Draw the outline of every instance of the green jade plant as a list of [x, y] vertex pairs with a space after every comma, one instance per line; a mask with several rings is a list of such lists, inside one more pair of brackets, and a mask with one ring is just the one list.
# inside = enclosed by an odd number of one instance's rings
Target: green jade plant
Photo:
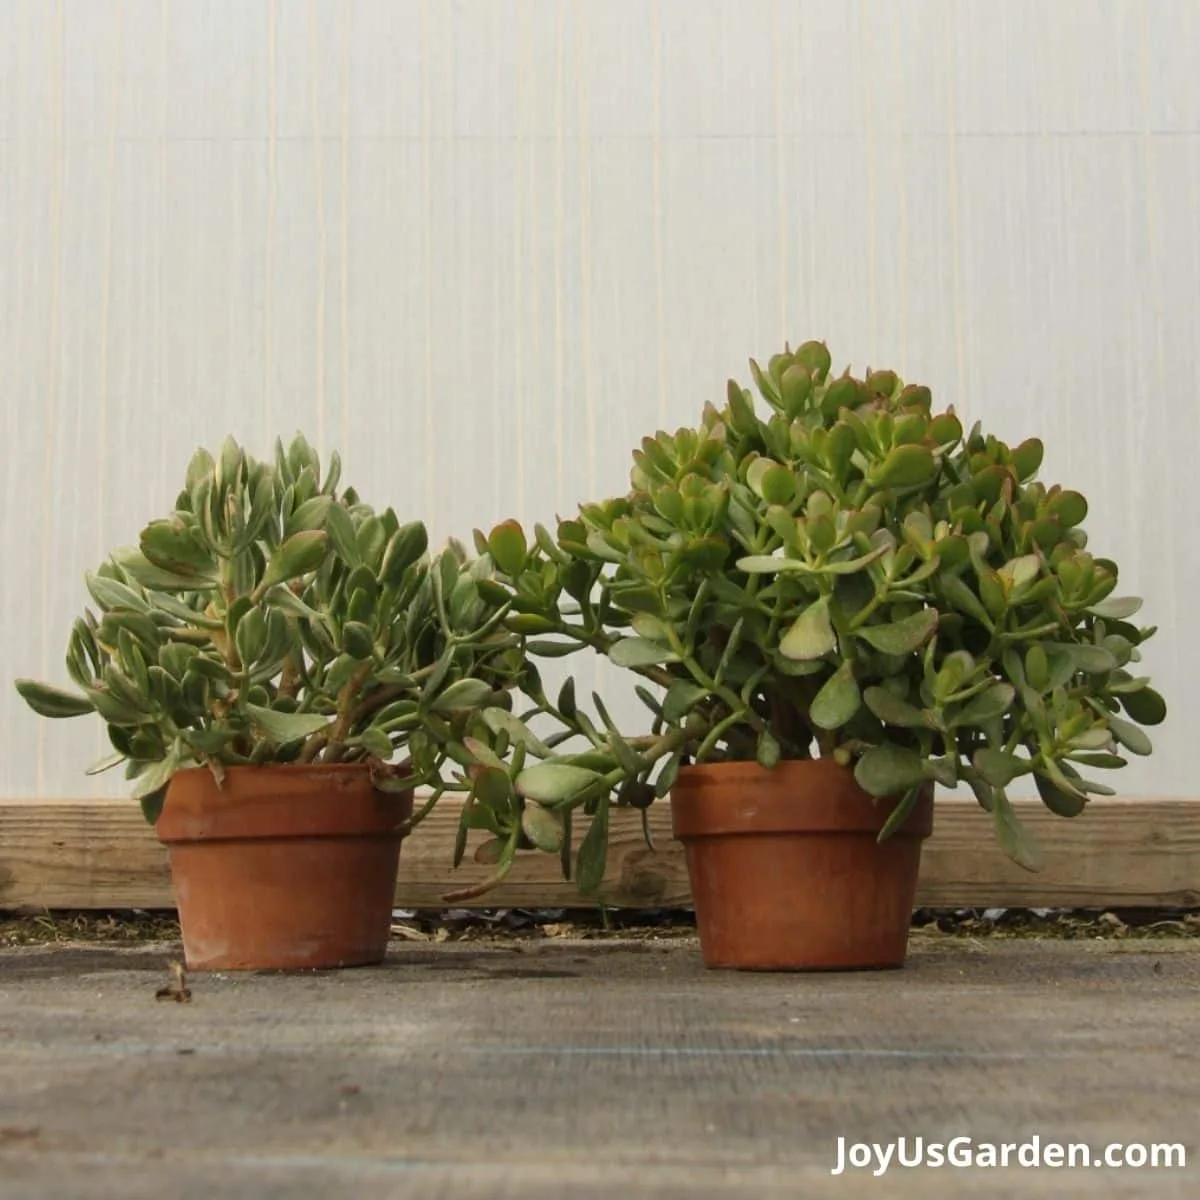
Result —
[[[1118, 565], [1087, 551], [1084, 496], [1037, 480], [1044, 446], [1034, 437], [1012, 447], [975, 427], [967, 434], [952, 409], [935, 413], [930, 391], [885, 369], [833, 377], [825, 344], [811, 341], [750, 368], [768, 414], [760, 416], [751, 392], [731, 380], [724, 408], [706, 407], [699, 427], [645, 439], [635, 455], [629, 494], [580, 507], [578, 518], [558, 522], [557, 537], [538, 525], [532, 545], [514, 521], [475, 538], [498, 572], [479, 586], [491, 601], [512, 603], [505, 625], [530, 636], [529, 654], [559, 656], [588, 645], [655, 686], [636, 689], [653, 714], [652, 732], [643, 738], [624, 738], [595, 696], [603, 730], [577, 707], [570, 679], [554, 704], [542, 694], [524, 719], [553, 718], [560, 730], [539, 740], [510, 712], [503, 715], [508, 739], [521, 739], [539, 761], [503, 764], [491, 746], [473, 743], [475, 784], [463, 820], [494, 831], [488, 853], [503, 862], [519, 849], [522, 821], [529, 841], [562, 854], [565, 874], [571, 871], [570, 815], [581, 807], [595, 818], [574, 863], [584, 891], [600, 883], [611, 803], [645, 807], [668, 792], [682, 764], [831, 757], [853, 767], [858, 784], [875, 797], [900, 797], [880, 838], [899, 828], [925, 785], [968, 786], [992, 817], [1002, 850], [1027, 869], [1037, 870], [1040, 855], [1008, 801], [1012, 785], [1030, 777], [1047, 808], [1067, 818], [1081, 813], [1092, 795], [1113, 793], [1082, 770], [1117, 768], [1153, 749], [1144, 729], [1165, 719], [1166, 703], [1133, 668], [1152, 629], [1130, 623], [1141, 601], [1114, 597]], [[557, 749], [574, 736], [586, 739], [582, 750]]]
[[74, 622], [65, 663], [77, 692], [22, 678], [17, 690], [38, 714], [56, 719], [94, 713], [104, 721], [114, 752], [89, 773], [123, 764], [148, 821], [157, 820], [172, 775], [182, 767], [207, 765], [220, 780], [229, 765], [368, 762], [379, 788], [428, 788], [430, 795], [411, 823], [425, 817], [443, 793], [471, 786], [454, 762], [473, 763], [461, 743], [494, 707], [503, 713], [527, 672], [520, 636], [504, 628], [508, 600], [484, 597], [488, 560], [470, 560], [457, 542], [431, 558], [421, 522], [401, 524], [391, 508], [376, 513], [351, 488], [339, 493], [340, 460], [333, 454], [323, 480], [317, 453], [299, 435], [287, 450], [278, 442], [273, 463], [256, 461], [230, 438], [216, 457], [198, 450], [171, 515], [145, 526], [137, 548], [121, 550], [86, 579], [94, 606]]

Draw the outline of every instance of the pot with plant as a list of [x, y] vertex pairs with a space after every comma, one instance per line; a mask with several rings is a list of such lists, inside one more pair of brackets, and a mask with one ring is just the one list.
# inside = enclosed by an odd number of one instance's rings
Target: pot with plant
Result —
[[[52, 718], [96, 714], [105, 724], [114, 752], [91, 771], [123, 765], [144, 813], [168, 848], [188, 967], [199, 969], [335, 967], [379, 962], [387, 947], [401, 839], [457, 780], [447, 777], [448, 751], [490, 705], [512, 705], [507, 693], [524, 669], [519, 637], [500, 624], [508, 608], [485, 601], [477, 585], [486, 562], [471, 562], [455, 543], [431, 559], [422, 523], [401, 524], [391, 508], [377, 513], [349, 489], [339, 492], [340, 463], [335, 453], [322, 480], [318, 455], [299, 435], [286, 451], [278, 442], [273, 462], [257, 461], [228, 439], [217, 457], [197, 451], [171, 516], [145, 526], [137, 548], [121, 550], [86, 579], [94, 606], [75, 621], [65, 660], [76, 692], [22, 678], [16, 688], [37, 714]], [[421, 812], [412, 814], [416, 788], [429, 791]]]
[[1033, 437], [1012, 447], [976, 427], [966, 434], [953, 410], [935, 411], [930, 391], [883, 370], [833, 377], [827, 347], [813, 341], [750, 367], [767, 415], [760, 415], [750, 392], [731, 380], [724, 408], [706, 407], [700, 427], [646, 438], [634, 456], [631, 491], [559, 523], [556, 538], [539, 526], [532, 547], [510, 522], [479, 543], [512, 551], [496, 556], [513, 603], [546, 636], [529, 644], [532, 652], [558, 654], [589, 645], [652, 684], [637, 691], [652, 711], [652, 733], [636, 742], [587, 722], [585, 753], [551, 755], [513, 780], [514, 789], [564, 814], [584, 804], [605, 824], [609, 802], [643, 805], [670, 793], [674, 829], [685, 848], [704, 957], [709, 966], [769, 969], [896, 967], [905, 959], [922, 840], [932, 832], [933, 788], [967, 786], [990, 815], [1000, 847], [1024, 868], [1037, 869], [1039, 852], [1013, 812], [1009, 791], [1030, 781], [1051, 811], [1071, 818], [1108, 788], [1084, 775], [1152, 751], [1143, 727], [1165, 719], [1165, 703], [1136, 670], [1140, 646], [1155, 630], [1130, 623], [1141, 601], [1114, 597], [1118, 566], [1086, 549], [1084, 497], [1037, 480], [1044, 447]]

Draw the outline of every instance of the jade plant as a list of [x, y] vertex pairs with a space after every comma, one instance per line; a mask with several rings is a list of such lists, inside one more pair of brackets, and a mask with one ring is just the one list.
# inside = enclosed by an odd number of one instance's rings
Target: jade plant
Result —
[[[1116, 595], [1118, 565], [1088, 550], [1083, 495], [1039, 480], [1044, 446], [1034, 437], [1011, 446], [976, 427], [966, 432], [952, 408], [935, 410], [930, 390], [884, 370], [834, 376], [825, 344], [809, 342], [750, 367], [758, 396], [731, 380], [724, 407], [706, 406], [699, 427], [647, 437], [636, 452], [628, 495], [581, 506], [577, 517], [527, 534], [511, 521], [475, 538], [498, 572], [480, 587], [491, 600], [512, 603], [506, 624], [531, 636], [528, 652], [556, 656], [588, 645], [644, 679], [637, 693], [650, 709], [650, 734], [623, 737], [595, 696], [603, 729], [578, 709], [570, 680], [555, 704], [543, 696], [527, 716], [555, 719], [559, 732], [537, 743], [537, 763], [501, 763], [489, 747], [475, 744], [477, 785], [464, 818], [499, 828], [498, 857], [516, 852], [518, 815], [571, 868], [570, 814], [581, 807], [595, 818], [574, 865], [584, 887], [599, 881], [610, 804], [647, 805], [667, 793], [683, 764], [742, 760], [764, 765], [828, 755], [851, 768], [865, 792], [898, 800], [880, 837], [898, 829], [926, 785], [969, 786], [994, 823], [1002, 850], [1028, 870], [1038, 868], [1038, 849], [1015, 817], [1008, 793], [1030, 780], [1053, 813], [1075, 817], [1093, 796], [1113, 791], [1083, 773], [1118, 767], [1153, 748], [1144, 729], [1165, 719], [1166, 703], [1137, 670], [1139, 648], [1155, 630], [1131, 623], [1141, 601]], [[586, 740], [572, 751], [560, 746], [573, 735]]]
[[156, 820], [172, 775], [181, 768], [206, 765], [220, 778], [229, 766], [368, 762], [380, 788], [427, 788], [429, 796], [414, 821], [427, 813], [444, 791], [467, 787], [453, 760], [471, 761], [460, 746], [469, 728], [494, 706], [505, 709], [526, 671], [520, 636], [503, 627], [508, 601], [486, 599], [480, 587], [489, 561], [471, 560], [456, 542], [431, 557], [421, 522], [402, 524], [390, 508], [377, 513], [351, 489], [339, 491], [340, 461], [334, 454], [322, 479], [319, 456], [300, 435], [286, 449], [278, 442], [273, 462], [256, 461], [230, 438], [216, 457], [201, 449], [194, 456], [171, 515], [146, 525], [135, 548], [119, 550], [85, 580], [94, 605], [73, 623], [65, 665], [76, 691], [23, 679], [16, 686], [33, 710], [46, 718], [95, 714], [105, 723], [114, 753], [90, 769], [93, 773], [123, 764], [148, 820]]

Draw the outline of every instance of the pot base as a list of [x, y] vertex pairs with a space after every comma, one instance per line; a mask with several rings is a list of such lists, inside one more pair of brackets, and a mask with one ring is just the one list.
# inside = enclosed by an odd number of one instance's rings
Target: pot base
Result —
[[187, 967], [192, 970], [293, 970], [349, 967], [379, 963], [386, 955], [399, 853], [399, 840], [338, 838], [240, 844], [227, 842], [172, 847], [170, 857]]

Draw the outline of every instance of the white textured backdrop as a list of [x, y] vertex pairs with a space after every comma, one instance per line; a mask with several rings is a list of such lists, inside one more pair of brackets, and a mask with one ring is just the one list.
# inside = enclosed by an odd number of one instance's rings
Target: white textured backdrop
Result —
[[[1200, 2], [1188, 0], [274, 0], [0, 0], [0, 391], [9, 454], [4, 478], [2, 598], [4, 673], [57, 678], [70, 622], [85, 600], [81, 574], [171, 504], [190, 451], [232, 432], [260, 453], [297, 428], [345, 457], [348, 477], [369, 500], [426, 520], [437, 538], [510, 516], [548, 520], [587, 496], [624, 490], [630, 449], [643, 432], [688, 421], [755, 357], [811, 336], [828, 339], [837, 364], [892, 365], [1007, 439], [1043, 436], [1049, 475], [1089, 495], [1093, 544], [1116, 558], [1162, 631], [1146, 657], [1173, 709], [1155, 755], [1119, 778], [1128, 793], [1200, 795], [1187, 751], [1199, 716], [1200, 642], [1185, 613], [1200, 594], [1196, 487], [1200, 434]], [[121, 789], [80, 777], [101, 742], [90, 724], [37, 722], [8, 685], [0, 693], [0, 795], [76, 796]]]

